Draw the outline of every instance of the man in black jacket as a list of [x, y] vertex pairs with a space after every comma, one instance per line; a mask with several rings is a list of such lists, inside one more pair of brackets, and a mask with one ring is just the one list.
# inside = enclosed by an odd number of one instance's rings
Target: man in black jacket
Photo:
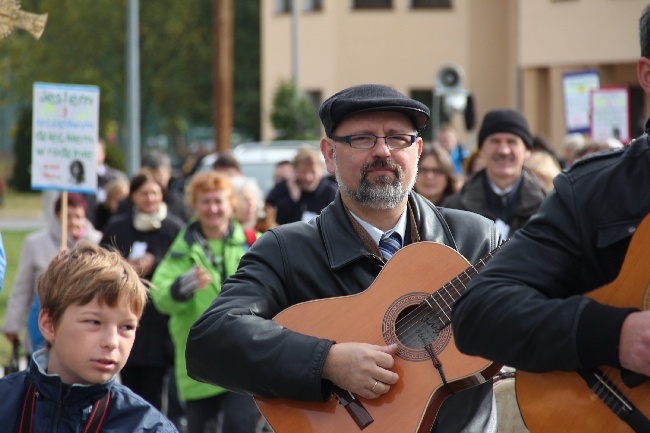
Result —
[[[640, 295], [637, 305], [612, 306], [616, 296], [609, 303], [592, 300], [585, 295], [613, 281], [619, 274], [632, 237], [640, 223], [650, 212], [650, 161], [649, 121], [646, 125], [646, 133], [625, 147], [592, 156], [577, 162], [554, 180], [554, 190], [526, 226], [515, 234], [473, 282], [453, 310], [453, 327], [459, 349], [467, 353], [486, 357], [517, 368], [534, 372], [590, 370], [601, 365], [625, 369], [648, 376], [650, 372], [650, 312], [636, 310], [642, 308]], [[640, 19], [641, 53], [637, 69], [640, 86], [650, 95], [650, 6]], [[621, 292], [645, 290], [646, 279], [641, 287], [634, 287], [632, 281], [620, 288]], [[635, 272], [648, 269], [647, 250], [644, 260], [628, 270]]]
[[[326, 133], [320, 141], [328, 172], [336, 176], [340, 191], [333, 202], [311, 221], [288, 224], [271, 230], [258, 239], [241, 261], [239, 270], [225, 281], [221, 294], [190, 330], [186, 353], [188, 373], [196, 379], [237, 391], [264, 397], [281, 397], [292, 400], [322, 402], [330, 400], [334, 386], [371, 400], [400, 388], [399, 373], [390, 369], [400, 354], [395, 344], [360, 342], [338, 342], [294, 332], [279, 325], [271, 319], [283, 310], [300, 302], [362, 293], [371, 285], [388, 260], [379, 251], [385, 235], [398, 234], [397, 245], [404, 245], [426, 240], [448, 245], [473, 263], [496, 247], [501, 239], [493, 222], [474, 213], [436, 208], [412, 190], [423, 142], [419, 135], [429, 119], [429, 108], [388, 87], [377, 85], [361, 85], [341, 91], [324, 102], [319, 111]], [[451, 396], [442, 405], [433, 428], [437, 432], [496, 432], [491, 380]], [[440, 375], [429, 358], [430, 375]], [[443, 361], [442, 370], [450, 371], [451, 365]], [[363, 320], [363, 311], [358, 311], [359, 320]], [[350, 419], [350, 428], [357, 428]]]

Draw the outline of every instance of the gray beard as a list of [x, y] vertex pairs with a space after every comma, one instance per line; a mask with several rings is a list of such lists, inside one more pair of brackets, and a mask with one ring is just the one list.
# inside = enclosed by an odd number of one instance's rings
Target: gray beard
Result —
[[[352, 190], [345, 185], [339, 175], [338, 168], [335, 172], [335, 176], [341, 193], [347, 196], [352, 200], [360, 205], [369, 207], [373, 209], [382, 210], [392, 209], [396, 207], [407, 197], [415, 182], [415, 177], [407, 189], [402, 186], [402, 182], [404, 175], [400, 166], [388, 160], [376, 160], [371, 163], [365, 164], [361, 170], [361, 176], [359, 186], [356, 191]], [[388, 176], [377, 177], [375, 183], [371, 183], [367, 177], [368, 168], [389, 167], [394, 170], [396, 175], [395, 180]], [[336, 153], [334, 153], [334, 162], [337, 167]]]

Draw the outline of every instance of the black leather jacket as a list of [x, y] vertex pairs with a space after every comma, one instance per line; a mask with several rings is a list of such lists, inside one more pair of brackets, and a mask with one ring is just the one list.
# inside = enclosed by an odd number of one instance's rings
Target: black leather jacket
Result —
[[[275, 396], [304, 401], [323, 401], [330, 397], [332, 383], [321, 379], [321, 371], [333, 341], [299, 334], [283, 328], [270, 319], [285, 308], [300, 302], [329, 297], [356, 294], [368, 288], [383, 267], [384, 261], [366, 247], [355, 230], [338, 194], [336, 199], [312, 222], [288, 224], [271, 230], [258, 239], [241, 261], [239, 270], [225, 281], [221, 294], [191, 329], [186, 349], [187, 369], [191, 377], [236, 391], [268, 397]], [[439, 242], [456, 248], [472, 264], [493, 249], [500, 240], [492, 222], [476, 214], [454, 210], [436, 208], [420, 196], [412, 192], [409, 202], [420, 239]], [[450, 415], [441, 431], [453, 432], [468, 431], [484, 431], [485, 424], [493, 420], [491, 382], [446, 399], [436, 422]]]
[[618, 344], [622, 323], [631, 310], [599, 304], [582, 295], [613, 281], [619, 273], [632, 235], [640, 222], [650, 211], [650, 144], [646, 133], [624, 148], [594, 155], [580, 161], [554, 180], [554, 190], [527, 225], [513, 236], [471, 283], [469, 289], [455, 306], [452, 325], [458, 349], [470, 354], [477, 354], [520, 369], [533, 371], [570, 370], [607, 365], [619, 367]]

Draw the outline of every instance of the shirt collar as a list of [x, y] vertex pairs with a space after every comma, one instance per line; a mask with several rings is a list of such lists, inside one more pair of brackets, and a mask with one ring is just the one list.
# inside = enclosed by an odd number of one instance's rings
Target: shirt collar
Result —
[[367, 222], [363, 220], [358, 216], [351, 211], [350, 213], [368, 233], [376, 244], [378, 245], [381, 238], [384, 234], [389, 235], [394, 232], [398, 233], [401, 237], [403, 243], [405, 238], [406, 226], [407, 219], [406, 218], [406, 209], [401, 215], [394, 227], [386, 232], [383, 232], [379, 229]]
[[505, 195], [509, 193], [518, 187], [521, 182], [522, 178], [521, 174], [514, 183], [504, 189], [501, 189], [486, 176], [486, 178], [491, 188], [497, 195], [501, 196]]

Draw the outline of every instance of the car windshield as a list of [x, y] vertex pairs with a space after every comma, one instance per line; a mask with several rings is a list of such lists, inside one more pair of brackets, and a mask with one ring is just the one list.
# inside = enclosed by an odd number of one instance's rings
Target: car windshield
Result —
[[259, 186], [265, 197], [274, 185], [273, 180], [275, 164], [265, 163], [253, 164], [255, 163], [247, 163], [241, 164], [242, 172], [244, 176], [256, 179]]

